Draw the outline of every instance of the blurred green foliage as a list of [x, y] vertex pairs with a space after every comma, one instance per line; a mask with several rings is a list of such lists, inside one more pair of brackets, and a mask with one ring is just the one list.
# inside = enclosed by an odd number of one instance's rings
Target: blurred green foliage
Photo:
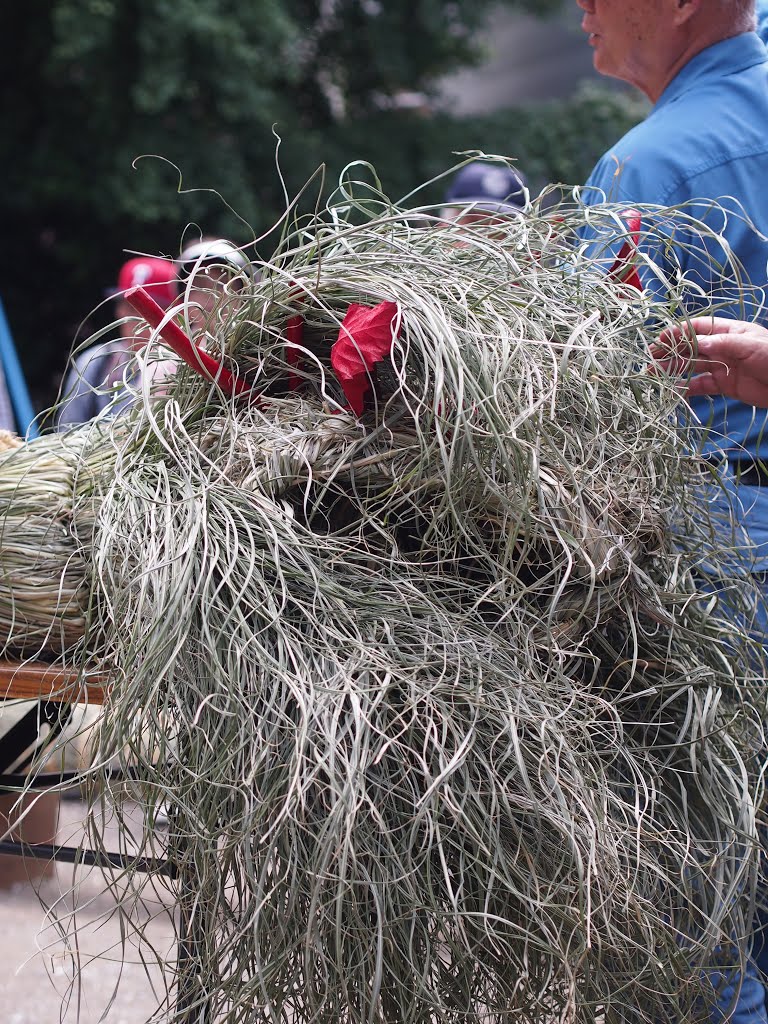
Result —
[[[393, 199], [409, 193], [417, 183], [430, 181], [462, 158], [454, 154], [477, 150], [511, 158], [527, 176], [532, 193], [551, 183], [571, 185], [584, 183], [597, 159], [648, 112], [649, 104], [640, 94], [591, 83], [581, 86], [571, 98], [500, 110], [480, 117], [454, 117], [444, 113], [426, 117], [400, 112], [382, 113], [364, 123], [349, 123], [329, 135], [329, 150], [335, 154], [337, 167], [364, 154], [376, 168]], [[418, 202], [440, 202], [449, 179], [445, 179], [420, 193]], [[393, 150], [392, 139], [397, 138], [397, 147]]]
[[[176, 253], [186, 223], [244, 241], [268, 228], [285, 208], [284, 187], [292, 196], [322, 161], [330, 183], [349, 159], [371, 159], [393, 197], [451, 166], [452, 152], [476, 148], [517, 157], [535, 186], [550, 180], [582, 181], [598, 154], [643, 114], [636, 101], [624, 94], [592, 91], [567, 102], [467, 119], [400, 108], [393, 100], [404, 93], [429, 95], [440, 76], [479, 60], [478, 34], [495, 0], [262, 0], [53, 0], [32, 12], [17, 4], [0, 4], [0, 33], [6, 42], [0, 73], [0, 100], [4, 114], [0, 151], [4, 176], [0, 199], [4, 237], [0, 288], [37, 402], [51, 401], [55, 375], [61, 371], [81, 317], [98, 303], [128, 251]], [[507, 6], [544, 16], [560, 7], [562, 0], [505, 0]], [[279, 163], [284, 185], [276, 169], [276, 131], [281, 136]], [[440, 200], [439, 187], [425, 197]], [[251, 229], [228, 209], [225, 199]]]

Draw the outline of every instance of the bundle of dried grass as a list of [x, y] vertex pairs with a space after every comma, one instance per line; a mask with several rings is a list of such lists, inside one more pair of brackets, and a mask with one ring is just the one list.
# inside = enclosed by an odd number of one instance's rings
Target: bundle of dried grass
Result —
[[84, 638], [89, 600], [90, 554], [82, 551], [74, 533], [73, 506], [81, 503], [81, 528], [84, 524], [85, 505], [92, 493], [96, 478], [109, 470], [113, 457], [112, 447], [99, 444], [100, 430], [89, 428], [65, 437], [47, 436], [27, 444], [5, 431], [0, 439], [0, 651], [3, 656], [22, 654], [30, 658], [53, 659], [70, 651]]
[[[144, 887], [169, 884], [179, 905], [184, 957], [169, 967], [169, 989], [153, 1020], [392, 1022], [698, 1019], [712, 996], [701, 965], [738, 965], [755, 881], [754, 841], [766, 688], [755, 644], [698, 590], [699, 568], [748, 615], [749, 601], [737, 546], [718, 547], [709, 493], [713, 477], [690, 452], [673, 382], [647, 373], [647, 322], [668, 323], [678, 312], [615, 286], [571, 240], [583, 213], [532, 209], [526, 216], [486, 227], [443, 224], [428, 210], [400, 209], [368, 190], [360, 203], [346, 185], [322, 216], [298, 223], [241, 290], [223, 293], [208, 326], [207, 351], [254, 385], [259, 401], [231, 397], [190, 370], [144, 402], [111, 434], [110, 468], [77, 535], [89, 556], [91, 613], [78, 657], [111, 665], [114, 678], [92, 774], [104, 792], [121, 793], [105, 766], [116, 756], [143, 796], [140, 830], [114, 805], [125, 847], [171, 860], [175, 882], [128, 868], [110, 882], [132, 932]], [[103, 820], [93, 806], [90, 840], [103, 845]], [[165, 842], [155, 828], [160, 806], [171, 818]]]

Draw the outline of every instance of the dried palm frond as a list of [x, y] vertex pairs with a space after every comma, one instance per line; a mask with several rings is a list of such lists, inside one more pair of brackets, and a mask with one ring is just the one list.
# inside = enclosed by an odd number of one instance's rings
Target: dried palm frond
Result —
[[[129, 932], [137, 930], [136, 903], [164, 884], [178, 904], [183, 956], [169, 970], [169, 989], [153, 1020], [424, 1023], [430, 1021], [608, 1022], [706, 1018], [713, 991], [705, 969], [738, 967], [755, 885], [755, 830], [767, 688], [758, 646], [744, 627], [754, 599], [738, 532], [725, 544], [716, 477], [698, 460], [673, 381], [647, 373], [648, 322], [666, 325], [679, 313], [674, 294], [663, 304], [616, 286], [572, 240], [586, 213], [533, 208], [523, 217], [485, 227], [444, 224], [429, 210], [398, 209], [382, 196], [355, 201], [348, 182], [323, 215], [300, 222], [238, 292], [224, 292], [209, 324], [207, 350], [252, 383], [259, 401], [236, 400], [188, 369], [140, 403], [101, 444], [111, 467], [74, 506], [75, 536], [89, 559], [90, 612], [79, 656], [112, 665], [114, 684], [101, 725], [92, 777], [117, 798], [122, 790], [107, 770], [117, 757], [144, 806], [139, 830], [115, 799], [118, 834], [132, 857], [166, 857], [174, 879], [128, 867], [109, 880]], [[393, 303], [391, 348], [376, 366], [362, 415], [352, 414], [331, 353], [350, 304], [372, 307]], [[104, 846], [104, 821], [96, 802], [89, 818], [91, 842]], [[743, 614], [741, 626], [724, 615], [717, 589]], [[155, 829], [160, 807], [170, 816], [167, 838]], [[616, 225], [618, 210], [606, 206], [604, 223]]]

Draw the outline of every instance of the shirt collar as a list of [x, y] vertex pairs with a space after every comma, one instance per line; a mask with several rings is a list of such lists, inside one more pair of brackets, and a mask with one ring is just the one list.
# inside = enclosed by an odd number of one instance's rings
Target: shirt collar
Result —
[[700, 87], [702, 81], [718, 79], [762, 63], [768, 63], [768, 55], [765, 45], [756, 33], [748, 32], [723, 40], [703, 50], [690, 60], [672, 80], [660, 96], [653, 109], [657, 110], [678, 98], [694, 86]]

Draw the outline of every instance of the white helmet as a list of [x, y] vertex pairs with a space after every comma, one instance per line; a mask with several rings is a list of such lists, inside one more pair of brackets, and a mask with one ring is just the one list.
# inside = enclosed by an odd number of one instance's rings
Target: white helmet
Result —
[[185, 280], [202, 266], [221, 264], [237, 271], [245, 270], [249, 263], [243, 252], [230, 242], [224, 239], [202, 239], [187, 246], [183, 249], [177, 263], [180, 279]]

